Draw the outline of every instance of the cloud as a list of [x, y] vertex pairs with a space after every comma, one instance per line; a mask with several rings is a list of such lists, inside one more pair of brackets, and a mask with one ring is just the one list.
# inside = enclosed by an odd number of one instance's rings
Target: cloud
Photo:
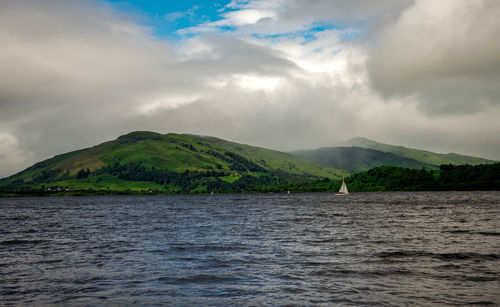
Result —
[[412, 0], [313, 0], [309, 1], [295, 0], [253, 0], [249, 1], [232, 1], [224, 8], [220, 10], [221, 14], [219, 20], [203, 23], [196, 26], [180, 30], [179, 34], [189, 34], [205, 32], [224, 31], [230, 30], [236, 34], [250, 34], [255, 33], [267, 35], [276, 35], [306, 30], [325, 24], [339, 28], [354, 26], [366, 31], [386, 21], [395, 19], [403, 9], [411, 4]]
[[[234, 27], [231, 31], [224, 31], [208, 24], [200, 24], [208, 31], [170, 42], [154, 37], [150, 28], [139, 25], [135, 17], [123, 14], [100, 2], [51, 0], [20, 0], [0, 2], [0, 144], [0, 177], [7, 176], [33, 163], [57, 154], [98, 144], [134, 130], [147, 130], [212, 135], [236, 141], [283, 150], [324, 146], [356, 136], [365, 136], [387, 142], [439, 151], [454, 151], [500, 158], [497, 138], [500, 126], [494, 119], [500, 115], [492, 85], [497, 75], [494, 54], [481, 49], [483, 58], [467, 64], [460, 63], [464, 56], [449, 62], [460, 64], [456, 71], [438, 61], [430, 66], [422, 54], [419, 67], [397, 66], [390, 59], [403, 58], [404, 48], [395, 41], [407, 15], [415, 16], [414, 10], [425, 11], [418, 2], [396, 1], [234, 1], [221, 11], [219, 24]], [[450, 100], [454, 94], [458, 98], [469, 95], [477, 113], [458, 113], [436, 118], [420, 110], [425, 106], [438, 107], [428, 102], [438, 96], [442, 110], [452, 109]], [[488, 15], [482, 6], [472, 16]], [[377, 58], [387, 62], [387, 67], [377, 66]], [[436, 48], [451, 50], [444, 45], [436, 43]], [[476, 25], [463, 16], [465, 24]], [[456, 48], [465, 55], [470, 50]], [[458, 47], [453, 40], [441, 38]], [[424, 53], [415, 47], [414, 54]], [[478, 47], [484, 40], [476, 38]]]
[[247, 31], [251, 32], [271, 35], [275, 34], [292, 33], [298, 31], [303, 31], [318, 25], [329, 25], [339, 29], [350, 27], [355, 27], [363, 31], [368, 31], [379, 24], [395, 19], [403, 9], [409, 6], [413, 0], [374, 0], [370, 1], [358, 0], [314, 0], [310, 1], [292, 0], [285, 1], [265, 0], [256, 0], [254, 1], [233, 1], [228, 7], [234, 9], [238, 9], [241, 13], [250, 10], [258, 10], [266, 12], [272, 12], [272, 18], [261, 18], [255, 24], [239, 29], [242, 32]]
[[11, 133], [5, 131], [0, 133], [0, 174], [11, 174], [18, 170], [25, 165], [27, 159], [24, 152], [20, 148], [19, 144], [19, 140]]
[[184, 12], [172, 12], [174, 13], [169, 13], [164, 15], [164, 19], [169, 22], [172, 22], [182, 18], [186, 16], [186, 13]]
[[[227, 38], [209, 35], [194, 38], [176, 50], [168, 43], [156, 41], [151, 35], [150, 29], [136, 24], [134, 18], [119, 17], [110, 8], [86, 1], [17, 1], [1, 3], [0, 11], [0, 72], [0, 120], [5, 128], [19, 141], [18, 148], [26, 153], [33, 153], [25, 163], [29, 164], [58, 153], [93, 145], [97, 142], [108, 140], [131, 130], [141, 129], [146, 125], [133, 119], [143, 115], [188, 104], [215, 91], [209, 81], [235, 77], [240, 87], [253, 88], [252, 78], [264, 77], [271, 79], [297, 69], [295, 64], [279, 56], [278, 52], [235, 38]], [[152, 130], [167, 132], [174, 129], [169, 123], [159, 122]], [[195, 128], [199, 123], [191, 122]], [[10, 164], [4, 159], [0, 163]], [[1, 169], [12, 169], [6, 166]]]
[[500, 103], [500, 41], [495, 39], [500, 33], [500, 2], [493, 0], [456, 1], [452, 0], [434, 1], [419, 1], [404, 11], [395, 23], [390, 23], [379, 33], [368, 64], [374, 87], [385, 95], [417, 95], [421, 101], [421, 108], [428, 112], [448, 113], [477, 112], [487, 105]]

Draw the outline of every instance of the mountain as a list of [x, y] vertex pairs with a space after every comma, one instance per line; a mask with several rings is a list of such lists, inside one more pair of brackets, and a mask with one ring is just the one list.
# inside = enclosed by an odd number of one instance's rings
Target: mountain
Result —
[[249, 191], [285, 190], [292, 185], [317, 180], [322, 178], [337, 179], [348, 174], [344, 171], [326, 166], [282, 152], [232, 142], [212, 137], [181, 134], [162, 134], [145, 131], [137, 131], [119, 137], [115, 140], [103, 143], [93, 147], [62, 154], [36, 164], [14, 175], [0, 180], [0, 189], [6, 189], [51, 191], [56, 190], [72, 191], [77, 190], [137, 192], [142, 191], [170, 192]]
[[352, 173], [356, 173], [369, 170], [374, 167], [385, 165], [419, 169], [423, 167], [430, 169], [437, 169], [437, 166], [394, 154], [389, 152], [385, 152], [377, 150], [358, 147], [329, 147], [313, 150], [304, 150], [292, 152], [293, 155], [304, 158], [329, 166], [347, 170]]
[[357, 137], [337, 144], [338, 146], [349, 147], [358, 147], [377, 150], [380, 151], [393, 154], [415, 160], [424, 163], [437, 166], [444, 164], [450, 164], [454, 165], [469, 164], [473, 165], [482, 164], [488, 164], [495, 163], [496, 161], [480, 158], [462, 155], [454, 153], [442, 154], [432, 152], [423, 150], [409, 148], [401, 146], [390, 145], [381, 143], [361, 137]]

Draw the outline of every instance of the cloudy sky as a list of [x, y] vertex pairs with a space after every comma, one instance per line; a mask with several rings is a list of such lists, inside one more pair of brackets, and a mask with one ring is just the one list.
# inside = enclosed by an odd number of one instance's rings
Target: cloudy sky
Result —
[[2, 0], [0, 4], [0, 177], [8, 176], [53, 155], [94, 145], [134, 130], [144, 130], [211, 135], [240, 142], [282, 150], [324, 147], [358, 135], [384, 142], [442, 152], [456, 152], [500, 160], [500, 17], [500, 0], [283, 0], [175, 1], [23, 0]]

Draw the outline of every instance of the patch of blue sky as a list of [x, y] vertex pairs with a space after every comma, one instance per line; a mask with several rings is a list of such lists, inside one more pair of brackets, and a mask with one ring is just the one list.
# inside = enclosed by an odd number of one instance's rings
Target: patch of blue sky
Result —
[[238, 28], [236, 26], [224, 25], [222, 26], [217, 26], [217, 29], [225, 32], [227, 31], [228, 32], [232, 32], [237, 30]]
[[300, 45], [306, 45], [318, 39], [316, 35], [321, 32], [334, 29], [339, 30], [339, 37], [343, 40], [351, 40], [360, 37], [361, 31], [356, 29], [343, 26], [337, 26], [333, 24], [329, 23], [318, 23], [311, 23], [306, 29], [290, 32], [274, 34], [262, 34], [256, 33], [252, 34], [253, 37], [258, 39], [277, 40], [281, 38], [293, 39], [300, 38], [304, 39], [303, 40]]
[[163, 0], [101, 0], [103, 4], [108, 4], [117, 11], [139, 17], [139, 24], [152, 28], [152, 34], [159, 40], [165, 39], [176, 40], [181, 37], [178, 33], [179, 30], [197, 26], [206, 23], [216, 21], [222, 19], [221, 11], [226, 5], [230, 3], [230, 0], [217, 0], [213, 1], [203, 0], [183, 0], [179, 1]]
[[354, 40], [360, 38], [361, 34], [362, 36], [362, 31], [355, 29], [349, 28], [351, 29], [347, 29], [339, 34], [340, 38], [345, 41], [350, 40]]
[[339, 29], [342, 28], [331, 23], [317, 22], [310, 24], [310, 27], [309, 31], [316, 32], [321, 32], [327, 30], [335, 29]]
[[[119, 13], [123, 13], [132, 15], [138, 18], [137, 22], [141, 25], [149, 27], [157, 40], [179, 40], [185, 37], [197, 36], [200, 32], [180, 31], [184, 29], [195, 28], [201, 25], [220, 20], [224, 18], [223, 14], [233, 10], [238, 10], [238, 7], [226, 7], [232, 1], [228, 0], [184, 0], [180, 1], [162, 0], [100, 0], [104, 5], [109, 5]], [[272, 40], [282, 38], [294, 39], [299, 37], [304, 40], [300, 43], [304, 45], [317, 40], [316, 34], [328, 30], [334, 29], [343, 30], [339, 35], [342, 40], [349, 40], [356, 39], [361, 35], [361, 31], [344, 26], [326, 22], [315, 22], [305, 27], [305, 29], [287, 33], [265, 34], [254, 33], [253, 36], [258, 39], [268, 39]], [[238, 29], [234, 26], [218, 26], [216, 29], [223, 32], [232, 32]]]
[[314, 34], [318, 32], [314, 32], [309, 30], [300, 30], [298, 31], [290, 32], [275, 34], [265, 34], [253, 33], [252, 36], [257, 39], [264, 39], [273, 41], [274, 40], [278, 40], [282, 38], [293, 39], [298, 38], [302, 38], [304, 41], [300, 44], [306, 44], [317, 39], [318, 38]]
[[328, 24], [316, 23], [318, 24], [313, 24], [311, 29], [309, 29], [313, 32], [321, 32], [327, 30], [333, 30], [331, 29], [339, 30], [339, 37], [343, 40], [350, 40], [358, 38], [361, 36], [362, 32], [361, 30], [352, 27], [341, 25]]

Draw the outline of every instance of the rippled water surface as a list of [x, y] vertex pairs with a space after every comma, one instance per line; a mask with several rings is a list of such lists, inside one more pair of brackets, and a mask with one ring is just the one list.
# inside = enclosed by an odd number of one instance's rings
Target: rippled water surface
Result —
[[115, 304], [228, 305], [310, 305], [318, 304], [421, 305], [500, 304], [500, 192], [463, 192], [421, 193], [355, 193], [348, 197], [339, 197], [329, 193], [310, 194], [146, 196], [33, 198], [0, 199], [0, 305], [18, 304], [37, 305], [41, 304], [86, 305]]

